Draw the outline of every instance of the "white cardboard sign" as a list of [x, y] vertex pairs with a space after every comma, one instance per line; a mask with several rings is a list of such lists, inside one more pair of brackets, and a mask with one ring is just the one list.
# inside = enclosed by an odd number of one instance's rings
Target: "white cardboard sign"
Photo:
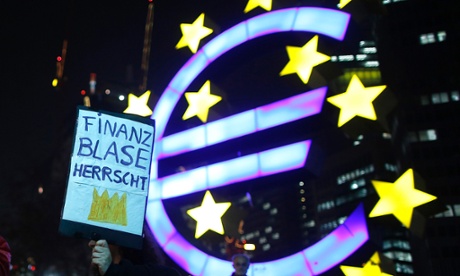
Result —
[[151, 161], [154, 139], [154, 125], [152, 120], [131, 115], [94, 111], [80, 107], [78, 112], [73, 149], [71, 156], [67, 189], [61, 220], [60, 230], [63, 234], [93, 239], [104, 238], [118, 244], [133, 247], [139, 247], [139, 237], [141, 240], [148, 192]]

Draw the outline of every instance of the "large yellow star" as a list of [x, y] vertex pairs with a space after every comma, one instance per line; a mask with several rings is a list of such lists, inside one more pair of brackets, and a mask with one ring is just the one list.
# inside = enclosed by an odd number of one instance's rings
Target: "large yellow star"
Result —
[[389, 274], [382, 272], [380, 266], [379, 267], [380, 261], [380, 259], [377, 252], [376, 251], [369, 261], [365, 263], [363, 267], [341, 266], [339, 267], [346, 276], [391, 276], [391, 274]]
[[202, 202], [202, 206], [187, 210], [187, 214], [197, 221], [197, 224], [195, 234], [195, 238], [198, 238], [203, 235], [206, 231], [211, 230], [223, 235], [224, 234], [224, 230], [221, 218], [231, 205], [231, 202], [219, 203], [215, 203], [210, 191], [206, 191], [205, 195]]
[[139, 97], [137, 97], [133, 94], [129, 94], [128, 97], [128, 107], [122, 112], [128, 114], [133, 114], [145, 117], [146, 116], [148, 116], [152, 114], [152, 110], [148, 107], [148, 102], [151, 92], [150, 90], [147, 90], [144, 94]]
[[182, 118], [184, 120], [188, 119], [196, 115], [204, 124], [207, 120], [209, 108], [219, 102], [222, 98], [219, 96], [210, 94], [210, 82], [208, 79], [198, 92], [186, 92], [185, 96], [189, 104], [189, 105]]
[[272, 7], [272, 0], [249, 0], [245, 8], [244, 12], [246, 13], [254, 9], [259, 6], [267, 11], [271, 11]]
[[369, 217], [375, 217], [389, 214], [393, 214], [406, 228], [410, 228], [411, 221], [414, 208], [436, 199], [436, 197], [414, 188], [414, 174], [412, 169], [408, 169], [404, 174], [397, 179], [394, 183], [372, 180], [372, 182], [380, 198], [369, 215]]
[[192, 24], [188, 24], [184, 23], [180, 24], [181, 32], [182, 32], [182, 36], [178, 43], [177, 42], [176, 49], [188, 46], [192, 52], [192, 53], [196, 53], [199, 46], [200, 40], [212, 33], [214, 31], [211, 29], [203, 26], [204, 22], [205, 15], [203, 12]]
[[302, 47], [287, 46], [286, 47], [290, 61], [288, 63], [282, 70], [280, 73], [280, 76], [296, 73], [301, 79], [305, 84], [308, 82], [314, 66], [318, 65], [327, 61], [330, 60], [330, 57], [324, 54], [317, 52], [318, 36], [316, 35], [308, 42]]
[[344, 93], [327, 98], [327, 101], [341, 109], [339, 116], [338, 127], [340, 127], [352, 119], [356, 116], [360, 116], [367, 119], [376, 120], [377, 118], [372, 102], [381, 94], [386, 87], [385, 85], [370, 87], [364, 87], [357, 75], [353, 75], [347, 89]]

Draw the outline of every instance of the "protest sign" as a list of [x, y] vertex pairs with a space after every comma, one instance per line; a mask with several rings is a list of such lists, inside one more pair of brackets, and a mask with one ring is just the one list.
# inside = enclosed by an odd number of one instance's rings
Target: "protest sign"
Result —
[[155, 132], [153, 120], [133, 115], [96, 111], [83, 107], [79, 107], [78, 111], [66, 193], [59, 230], [61, 234], [91, 239], [106, 239], [111, 243], [134, 248], [141, 248], [142, 244], [143, 226], [149, 186], [149, 179]]

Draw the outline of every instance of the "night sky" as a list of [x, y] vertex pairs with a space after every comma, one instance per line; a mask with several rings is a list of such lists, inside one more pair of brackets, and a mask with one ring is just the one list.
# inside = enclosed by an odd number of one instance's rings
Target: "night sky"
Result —
[[[126, 69], [128, 65], [138, 68], [141, 60], [144, 27], [147, 10], [147, 1], [46, 1], [42, 2], [30, 1], [14, 1], [14, 4], [7, 4], [6, 8], [2, 7], [2, 53], [1, 57], [2, 71], [2, 142], [1, 154], [2, 160], [2, 175], [6, 174], [11, 178], [18, 180], [26, 178], [38, 167], [45, 166], [61, 138], [63, 124], [67, 125], [75, 110], [76, 105], [81, 104], [80, 89], [88, 89], [89, 73], [97, 72], [98, 78], [113, 81], [124, 78]], [[68, 78], [65, 91], [57, 91], [50, 86], [56, 72], [56, 57], [60, 55], [64, 39], [69, 41], [64, 75]]]

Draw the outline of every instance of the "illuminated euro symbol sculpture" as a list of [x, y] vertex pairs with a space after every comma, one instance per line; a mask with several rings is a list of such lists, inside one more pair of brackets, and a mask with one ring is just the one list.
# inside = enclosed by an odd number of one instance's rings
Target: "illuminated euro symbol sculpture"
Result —
[[[188, 87], [205, 68], [229, 50], [259, 37], [281, 32], [310, 32], [340, 40], [344, 38], [351, 15], [337, 10], [309, 7], [296, 7], [269, 12], [241, 22], [217, 36], [195, 53], [176, 74], [160, 97], [152, 115], [157, 128], [146, 217], [151, 230], [158, 242], [168, 255], [192, 275], [230, 275], [232, 271], [231, 262], [211, 256], [200, 250], [186, 240], [173, 225], [166, 212], [162, 200], [207, 190], [303, 167], [307, 159], [311, 141], [307, 140], [283, 146], [163, 177], [158, 179], [158, 162], [162, 159], [200, 149], [269, 128], [284, 124], [319, 113], [323, 104], [327, 89], [323, 87], [225, 118], [165, 137], [163, 135], [174, 108]], [[343, 224], [317, 243], [296, 253], [274, 261], [251, 264], [248, 276], [293, 275], [318, 275], [337, 265], [354, 252], [368, 240], [368, 235], [363, 206], [361, 204], [347, 219]]]

